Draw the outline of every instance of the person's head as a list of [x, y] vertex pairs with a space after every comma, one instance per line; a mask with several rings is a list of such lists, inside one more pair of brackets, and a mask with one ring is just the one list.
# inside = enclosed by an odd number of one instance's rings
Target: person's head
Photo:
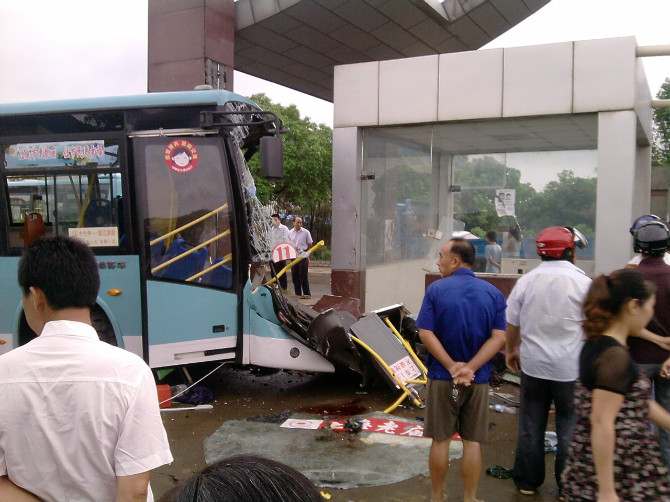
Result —
[[596, 339], [614, 323], [623, 323], [629, 334], [637, 334], [648, 324], [654, 313], [655, 293], [655, 287], [653, 283], [646, 281], [640, 272], [632, 269], [623, 269], [612, 272], [609, 276], [601, 275], [594, 279], [583, 303], [583, 310], [585, 318], [583, 325], [587, 340]]
[[303, 222], [301, 217], [295, 217], [294, 222], [294, 229], [297, 231], [299, 231], [302, 227]]
[[444, 244], [439, 253], [439, 257], [437, 263], [441, 276], [446, 277], [450, 276], [453, 272], [459, 268], [472, 268], [475, 261], [475, 256], [476, 252], [474, 247], [468, 240], [461, 238], [454, 238]]
[[491, 230], [486, 233], [486, 239], [489, 243], [493, 243], [495, 242], [497, 237], [497, 233], [495, 231]]
[[661, 221], [647, 221], [638, 227], [634, 233], [634, 252], [641, 253], [646, 256], [654, 256], [659, 257], [664, 255], [670, 243], [670, 232], [665, 224]]
[[629, 230], [630, 234], [634, 236], [635, 232], [639, 227], [648, 222], [653, 221], [661, 221], [661, 218], [655, 215], [651, 214], [647, 214], [639, 217], [635, 220]]
[[297, 502], [323, 502], [323, 499], [313, 482], [296, 470], [280, 462], [254, 455], [238, 455], [221, 460], [204, 469], [180, 484], [161, 500], [165, 502], [282, 502], [286, 501]]
[[279, 214], [276, 213], [271, 216], [273, 224], [275, 228], [278, 228], [281, 223], [281, 220]]
[[57, 236], [50, 238], [37, 240], [25, 249], [18, 267], [18, 283], [22, 290], [24, 309], [29, 324], [37, 334], [42, 331], [32, 326], [45, 308], [55, 311], [74, 308], [85, 308], [89, 309], [95, 305], [100, 283], [96, 259], [88, 246], [80, 241], [66, 237]]
[[588, 241], [580, 231], [572, 227], [549, 227], [538, 234], [536, 238], [537, 253], [543, 261], [560, 260], [568, 261], [574, 264], [575, 256], [575, 248], [585, 249], [588, 245]]

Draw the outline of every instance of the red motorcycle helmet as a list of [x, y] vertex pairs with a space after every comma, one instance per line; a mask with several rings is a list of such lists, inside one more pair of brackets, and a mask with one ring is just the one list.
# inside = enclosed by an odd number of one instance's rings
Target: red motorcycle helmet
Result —
[[537, 251], [538, 255], [556, 258], [561, 258], [565, 249], [573, 249], [577, 247], [584, 250], [588, 245], [588, 241], [580, 231], [571, 227], [560, 227], [556, 226], [547, 228], [539, 233], [536, 239]]

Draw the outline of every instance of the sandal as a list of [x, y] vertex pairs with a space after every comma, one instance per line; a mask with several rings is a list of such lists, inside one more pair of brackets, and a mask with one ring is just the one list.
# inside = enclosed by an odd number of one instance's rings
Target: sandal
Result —
[[504, 467], [497, 465], [486, 469], [486, 474], [498, 479], [507, 479], [511, 478], [512, 474], [512, 470]]

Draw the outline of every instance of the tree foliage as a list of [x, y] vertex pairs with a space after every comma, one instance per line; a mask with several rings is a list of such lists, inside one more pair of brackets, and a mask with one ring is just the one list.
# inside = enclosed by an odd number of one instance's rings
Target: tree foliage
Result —
[[[652, 161], [652, 165], [670, 165], [670, 108], [655, 108], [653, 111], [653, 132]], [[656, 96], [659, 99], [670, 99], [670, 78], [666, 78], [659, 91]]]
[[509, 216], [498, 217], [494, 202], [496, 188], [510, 188], [516, 190], [515, 210], [523, 232], [533, 234], [549, 226], [562, 225], [576, 226], [587, 235], [594, 235], [597, 179], [576, 177], [573, 171], [565, 170], [559, 173], [556, 180], [549, 182], [540, 193], [530, 184], [521, 182], [521, 173], [518, 169], [510, 168], [492, 156], [484, 156], [475, 158], [457, 157], [454, 163], [454, 183], [462, 185], [462, 191], [456, 195], [454, 206], [455, 219], [463, 221], [466, 229], [478, 236], [501, 225], [515, 226], [516, 222]]
[[284, 106], [273, 102], [263, 93], [250, 96], [261, 108], [275, 112], [290, 131], [282, 136], [284, 152], [284, 178], [280, 180], [267, 180], [262, 177], [259, 155], [254, 156], [249, 164], [257, 189], [257, 195], [262, 204], [275, 204], [280, 213], [296, 214], [307, 216], [304, 225], [314, 233], [314, 239], [330, 241], [330, 219], [332, 199], [332, 129], [324, 124], [316, 124], [306, 117], [302, 118], [296, 105]]

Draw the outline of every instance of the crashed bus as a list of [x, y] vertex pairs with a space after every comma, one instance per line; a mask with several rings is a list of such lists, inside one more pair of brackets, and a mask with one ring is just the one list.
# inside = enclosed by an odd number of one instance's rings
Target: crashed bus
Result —
[[371, 371], [380, 371], [391, 384], [418, 403], [415, 386], [425, 381], [425, 370], [406, 339], [413, 336], [407, 313], [401, 305], [361, 316], [350, 308], [351, 300], [331, 297], [327, 307], [317, 311], [284, 294], [276, 284], [276, 272], [271, 264], [273, 251], [287, 243], [272, 243], [270, 218], [255, 196], [255, 184], [246, 162], [256, 153], [260, 154], [264, 177], [282, 177], [281, 134], [286, 132], [279, 117], [243, 97], [224, 90], [194, 91], [0, 105], [0, 281], [0, 354], [26, 343], [36, 336], [27, 324], [16, 279], [18, 261], [25, 246], [41, 236], [66, 235], [83, 240], [95, 251], [102, 285], [91, 319], [100, 339], [138, 354], [154, 369], [206, 362], [228, 361], [243, 365], [317, 372], [333, 372], [336, 366], [345, 366], [368, 378]]

